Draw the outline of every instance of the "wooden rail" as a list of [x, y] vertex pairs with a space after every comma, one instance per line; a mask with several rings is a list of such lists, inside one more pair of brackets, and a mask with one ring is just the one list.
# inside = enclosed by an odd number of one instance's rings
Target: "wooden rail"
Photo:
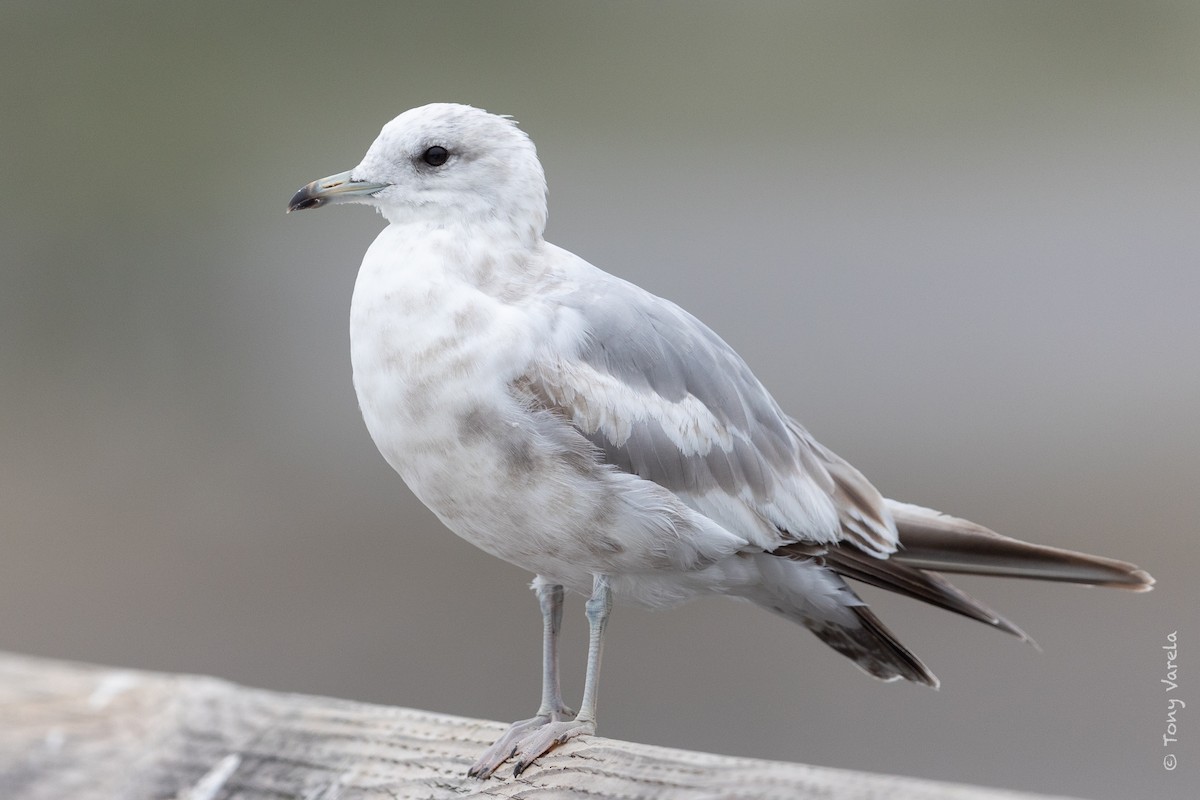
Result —
[[246, 688], [212, 678], [111, 669], [0, 653], [0, 799], [19, 800], [393, 800], [397, 798], [589, 798], [692, 800], [723, 798], [777, 798], [781, 800], [1018, 800], [1035, 796], [982, 788], [810, 766], [697, 753], [593, 737], [569, 743], [514, 779], [508, 766], [488, 782], [465, 777], [467, 766], [506, 727], [502, 724], [413, 710]]

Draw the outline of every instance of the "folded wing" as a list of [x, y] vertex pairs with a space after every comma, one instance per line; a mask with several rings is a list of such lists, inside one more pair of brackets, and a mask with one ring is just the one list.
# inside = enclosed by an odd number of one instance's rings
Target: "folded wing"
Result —
[[601, 450], [609, 463], [669, 489], [690, 506], [768, 551], [788, 543], [844, 543], [878, 558], [896, 550], [896, 533], [881, 496], [854, 468], [815, 442], [800, 425], [786, 416], [736, 352], [705, 325], [675, 305], [602, 272], [559, 298], [564, 327], [580, 330], [576, 350], [542, 357], [520, 381], [535, 403], [557, 410]]

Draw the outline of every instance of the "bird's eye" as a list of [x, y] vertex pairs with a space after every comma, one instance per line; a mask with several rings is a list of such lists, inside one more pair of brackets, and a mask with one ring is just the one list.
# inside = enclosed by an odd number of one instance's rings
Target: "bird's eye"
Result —
[[422, 155], [422, 159], [427, 165], [435, 167], [443, 165], [447, 160], [449, 156], [449, 151], [444, 147], [435, 145], [426, 149]]

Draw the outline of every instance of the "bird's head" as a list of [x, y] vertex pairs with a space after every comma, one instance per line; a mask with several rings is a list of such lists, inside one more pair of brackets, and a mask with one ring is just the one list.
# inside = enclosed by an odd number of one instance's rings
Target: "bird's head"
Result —
[[540, 238], [546, 222], [546, 187], [544, 174], [531, 139], [511, 120], [467, 105], [437, 103], [408, 110], [385, 125], [357, 168], [310, 183], [295, 193], [288, 205], [288, 212], [341, 202], [373, 204], [391, 223], [425, 222], [433, 225], [507, 223]]

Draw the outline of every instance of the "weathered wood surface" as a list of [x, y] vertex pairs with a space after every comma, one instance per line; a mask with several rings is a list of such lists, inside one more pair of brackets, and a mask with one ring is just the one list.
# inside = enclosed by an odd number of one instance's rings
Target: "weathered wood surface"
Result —
[[573, 741], [514, 780], [510, 766], [493, 779], [481, 782], [464, 776], [469, 763], [506, 727], [500, 723], [317, 697], [254, 690], [206, 677], [166, 675], [72, 664], [0, 653], [0, 799], [9, 800], [393, 800], [397, 798], [599, 798], [686, 800], [722, 798], [945, 800], [1033, 800], [1031, 795], [826, 768], [696, 753], [597, 738]]

